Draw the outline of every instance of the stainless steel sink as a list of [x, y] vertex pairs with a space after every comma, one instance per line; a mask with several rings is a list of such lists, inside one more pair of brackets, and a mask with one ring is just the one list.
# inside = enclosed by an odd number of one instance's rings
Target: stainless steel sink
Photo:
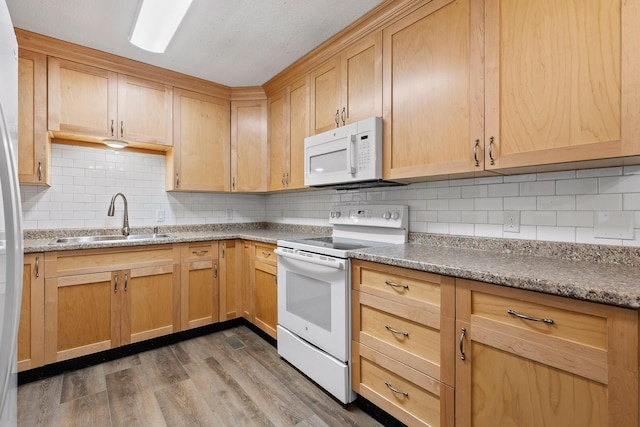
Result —
[[154, 240], [171, 238], [174, 236], [167, 234], [132, 234], [127, 236], [121, 235], [111, 235], [89, 236], [61, 237], [55, 238], [49, 243], [50, 245], [59, 244], [76, 244], [89, 243], [110, 242], [125, 241], [148, 240]]

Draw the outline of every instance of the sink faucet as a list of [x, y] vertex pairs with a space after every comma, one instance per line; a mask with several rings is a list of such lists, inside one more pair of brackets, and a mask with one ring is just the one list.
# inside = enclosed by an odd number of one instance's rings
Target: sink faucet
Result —
[[121, 196], [124, 202], [124, 217], [122, 231], [122, 235], [128, 236], [130, 231], [129, 227], [128, 214], [128, 206], [126, 197], [121, 193], [116, 193], [112, 198], [110, 204], [108, 208], [107, 215], [110, 216], [114, 216], [115, 208], [114, 204], [117, 196]]

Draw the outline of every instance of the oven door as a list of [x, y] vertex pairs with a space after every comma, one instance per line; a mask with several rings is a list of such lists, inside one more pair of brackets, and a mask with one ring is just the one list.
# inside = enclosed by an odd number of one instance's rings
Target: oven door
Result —
[[344, 362], [349, 361], [350, 297], [350, 264], [348, 259], [336, 258], [299, 251], [293, 253], [277, 248], [278, 258], [278, 324], [308, 342]]

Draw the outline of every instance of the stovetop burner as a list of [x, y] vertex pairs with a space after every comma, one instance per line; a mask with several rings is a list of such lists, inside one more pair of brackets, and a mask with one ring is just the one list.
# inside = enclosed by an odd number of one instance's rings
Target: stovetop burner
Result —
[[373, 241], [351, 239], [328, 236], [318, 237], [293, 240], [294, 242], [320, 248], [325, 248], [346, 251], [360, 249], [364, 248], [384, 245], [385, 243]]

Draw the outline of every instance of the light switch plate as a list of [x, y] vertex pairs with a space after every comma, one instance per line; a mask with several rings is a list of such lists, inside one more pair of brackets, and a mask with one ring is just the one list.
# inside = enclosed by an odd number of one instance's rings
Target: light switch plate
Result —
[[503, 232], [507, 232], [520, 233], [520, 211], [504, 211], [503, 228]]
[[163, 210], [156, 210], [156, 222], [164, 222], [165, 220], [165, 211]]
[[611, 211], [599, 211], [594, 213], [594, 237], [617, 239], [633, 239], [634, 235], [633, 222], [634, 224], [633, 212]]

